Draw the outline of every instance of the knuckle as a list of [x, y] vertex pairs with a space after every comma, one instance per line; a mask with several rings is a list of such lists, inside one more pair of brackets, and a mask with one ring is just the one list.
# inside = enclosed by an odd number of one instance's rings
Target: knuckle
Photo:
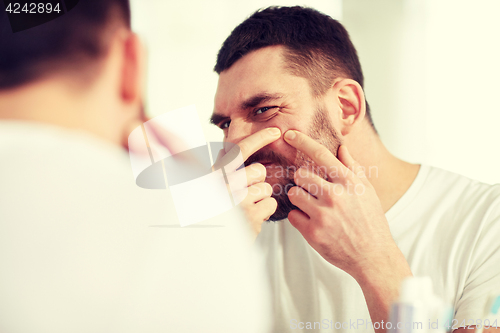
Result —
[[248, 187], [248, 197], [250, 198], [254, 198], [254, 197], [259, 195], [260, 191], [260, 188], [257, 186], [255, 185], [253, 185]]
[[322, 233], [321, 229], [315, 226], [311, 226], [308, 230], [308, 235], [310, 239], [311, 240], [315, 243], [318, 243], [321, 238]]
[[262, 183], [257, 183], [259, 184], [252, 185], [252, 187], [255, 197], [262, 197], [263, 193], [265, 194], [265, 190], [263, 186], [262, 187]]
[[317, 217], [317, 224], [320, 225], [324, 225], [328, 218], [328, 214], [323, 210], [319, 210], [316, 215]]
[[260, 193], [267, 197], [270, 197], [272, 193], [272, 186], [269, 184], [265, 182], [262, 182], [255, 185], [256, 186], [259, 188]]
[[330, 193], [324, 197], [325, 202], [328, 206], [332, 206], [333, 205], [335, 201], [334, 194]]
[[252, 196], [250, 192], [250, 190], [240, 203], [240, 208], [245, 209], [243, 210], [248, 210], [250, 208], [252, 201]]

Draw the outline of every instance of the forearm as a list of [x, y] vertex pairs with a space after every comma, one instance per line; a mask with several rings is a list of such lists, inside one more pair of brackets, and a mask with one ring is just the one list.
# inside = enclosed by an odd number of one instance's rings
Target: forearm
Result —
[[398, 297], [401, 284], [404, 278], [412, 276], [411, 270], [401, 251], [398, 249], [392, 253], [381, 257], [371, 262], [370, 266], [362, 270], [358, 275], [354, 276], [361, 288], [363, 292], [372, 322], [375, 327], [380, 327], [375, 332], [386, 332], [386, 322], [388, 322], [391, 303], [395, 301]]

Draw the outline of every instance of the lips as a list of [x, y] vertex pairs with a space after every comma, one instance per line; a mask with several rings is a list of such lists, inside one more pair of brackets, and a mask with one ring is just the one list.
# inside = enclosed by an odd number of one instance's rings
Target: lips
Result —
[[267, 167], [272, 165], [274, 163], [272, 162], [257, 162], [259, 163], [263, 165], [265, 166], [263, 167]]
[[247, 165], [258, 163], [263, 165], [263, 166], [267, 168], [268, 167], [269, 167], [274, 164], [275, 164], [274, 162], [266, 161], [255, 161], [249, 164], [245, 163]]

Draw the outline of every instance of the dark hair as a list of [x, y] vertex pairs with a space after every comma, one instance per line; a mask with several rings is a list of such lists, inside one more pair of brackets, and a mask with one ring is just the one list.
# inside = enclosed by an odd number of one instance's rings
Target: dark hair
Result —
[[[268, 46], [283, 45], [285, 50], [286, 69], [295, 75], [303, 77], [309, 80], [313, 93], [318, 96], [324, 94], [330, 87], [336, 77], [347, 77], [356, 81], [363, 87], [364, 79], [360, 63], [355, 49], [345, 28], [336, 20], [311, 8], [296, 6], [294, 7], [269, 7], [256, 12], [234, 29], [230, 35], [224, 42], [218, 54], [214, 71], [219, 74], [230, 67], [241, 58], [252, 51]], [[366, 102], [366, 114], [370, 124], [374, 127], [368, 104]]]
[[93, 63], [107, 51], [106, 34], [110, 22], [120, 20], [125, 26], [130, 27], [130, 6], [128, 0], [81, 0], [75, 7], [61, 16], [53, 20], [26, 30], [13, 33], [5, 10], [0, 3], [0, 89], [12, 88], [29, 82], [39, 78], [55, 70], [66, 69], [72, 69], [87, 74], [91, 69], [85, 66]]

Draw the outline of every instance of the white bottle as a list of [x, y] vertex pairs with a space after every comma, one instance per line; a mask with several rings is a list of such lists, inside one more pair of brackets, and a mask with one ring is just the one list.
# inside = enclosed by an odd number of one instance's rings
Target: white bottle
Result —
[[402, 283], [398, 300], [392, 304], [391, 308], [389, 321], [392, 326], [387, 332], [398, 333], [416, 332], [423, 333], [446, 333], [445, 325], [447, 320], [452, 320], [449, 317], [452, 312], [439, 297], [433, 294], [432, 282], [429, 277], [410, 277], [405, 279]]

